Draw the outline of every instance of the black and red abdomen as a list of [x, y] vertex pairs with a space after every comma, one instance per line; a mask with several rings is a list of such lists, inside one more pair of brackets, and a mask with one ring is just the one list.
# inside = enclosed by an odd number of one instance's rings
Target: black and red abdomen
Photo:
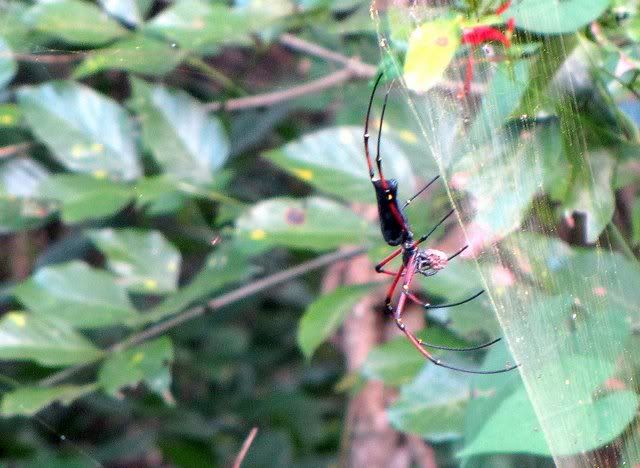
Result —
[[376, 193], [381, 230], [384, 239], [389, 245], [394, 246], [400, 245], [406, 238], [407, 230], [407, 221], [398, 204], [397, 195], [398, 184], [396, 179], [386, 179], [387, 185], [386, 191], [383, 187], [381, 180], [375, 180], [373, 183]]

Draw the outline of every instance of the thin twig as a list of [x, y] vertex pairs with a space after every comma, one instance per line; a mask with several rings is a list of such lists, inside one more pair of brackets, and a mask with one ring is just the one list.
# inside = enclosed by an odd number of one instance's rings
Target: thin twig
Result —
[[124, 340], [109, 347], [104, 354], [93, 360], [67, 368], [59, 372], [53, 374], [39, 382], [40, 386], [50, 386], [58, 383], [101, 360], [113, 352], [121, 351], [155, 337], [183, 323], [203, 315], [208, 310], [214, 311], [284, 282], [325, 266], [360, 255], [366, 252], [366, 248], [361, 247], [348, 250], [335, 252], [324, 255], [238, 288], [209, 301], [206, 306], [196, 306], [181, 313], [168, 320], [153, 325], [146, 329], [132, 335]]
[[250, 96], [232, 99], [225, 101], [216, 101], [205, 105], [205, 108], [211, 111], [223, 110], [233, 111], [251, 108], [266, 107], [282, 102], [294, 99], [305, 95], [317, 93], [326, 89], [340, 85], [354, 79], [369, 79], [375, 75], [375, 67], [371, 67], [371, 69], [363, 74], [363, 69], [350, 67], [346, 67], [321, 78], [283, 90]]
[[358, 68], [361, 75], [368, 75], [373, 76], [377, 69], [373, 66], [362, 62], [357, 58], [349, 57], [330, 50], [314, 43], [312, 43], [288, 33], [284, 33], [279, 38], [280, 43], [290, 48], [325, 60], [330, 61], [352, 68]]
[[251, 445], [256, 436], [258, 431], [258, 427], [251, 428], [252, 429], [243, 443], [239, 453], [236, 457], [233, 464], [233, 468], [240, 468], [242, 462], [246, 456]]

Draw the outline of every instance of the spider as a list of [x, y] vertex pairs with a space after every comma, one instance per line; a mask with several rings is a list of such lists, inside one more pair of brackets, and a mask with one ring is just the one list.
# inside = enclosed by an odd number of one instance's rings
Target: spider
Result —
[[[493, 374], [505, 372], [515, 369], [516, 365], [493, 371], [484, 371], [459, 368], [443, 362], [432, 355], [426, 347], [454, 351], [470, 351], [485, 348], [499, 341], [500, 338], [484, 344], [468, 348], [452, 348], [430, 344], [423, 341], [407, 328], [402, 319], [402, 314], [407, 300], [417, 303], [425, 309], [446, 308], [461, 305], [473, 300], [482, 294], [483, 290], [463, 300], [453, 303], [433, 305], [420, 301], [409, 289], [416, 273], [426, 276], [432, 276], [447, 266], [448, 262], [462, 253], [468, 245], [450, 256], [436, 249], [422, 249], [418, 247], [431, 236], [456, 210], [451, 210], [426, 234], [415, 240], [405, 213], [406, 209], [412, 201], [430, 187], [440, 176], [436, 176], [400, 207], [397, 199], [398, 183], [397, 179], [386, 179], [383, 174], [380, 147], [383, 120], [389, 94], [388, 89], [385, 95], [380, 119], [375, 160], [379, 178], [376, 178], [369, 150], [369, 121], [374, 96], [383, 74], [381, 73], [376, 79], [369, 101], [364, 130], [364, 149], [370, 177], [376, 194], [380, 224], [383, 237], [389, 246], [401, 246], [375, 266], [376, 272], [394, 277], [386, 295], [385, 308], [392, 314], [396, 324], [417, 350], [435, 365], [458, 371], [477, 374]], [[402, 264], [396, 272], [383, 268], [392, 260], [401, 255]], [[404, 276], [401, 293], [395, 310], [391, 304], [395, 290]]]

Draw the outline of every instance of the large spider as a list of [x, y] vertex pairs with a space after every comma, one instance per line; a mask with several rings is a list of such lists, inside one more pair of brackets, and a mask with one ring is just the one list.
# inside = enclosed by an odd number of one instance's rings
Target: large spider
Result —
[[[458, 302], [434, 305], [420, 301], [409, 289], [416, 273], [426, 276], [432, 276], [447, 266], [448, 262], [463, 252], [468, 246], [449, 256], [439, 250], [431, 249], [423, 249], [419, 247], [440, 226], [454, 213], [453, 209], [445, 216], [426, 234], [415, 240], [411, 231], [405, 212], [407, 206], [437, 180], [440, 176], [436, 176], [400, 207], [397, 198], [398, 183], [396, 179], [386, 179], [383, 174], [380, 146], [382, 127], [389, 91], [385, 95], [380, 120], [375, 161], [379, 177], [376, 178], [368, 146], [369, 136], [368, 129], [371, 109], [375, 93], [383, 74], [377, 77], [369, 102], [364, 129], [364, 139], [365, 155], [369, 171], [370, 178], [376, 193], [382, 235], [387, 244], [400, 247], [375, 266], [376, 272], [393, 276], [393, 281], [386, 295], [385, 306], [392, 315], [398, 327], [422, 355], [436, 365], [458, 371], [479, 374], [492, 374], [505, 372], [515, 369], [516, 365], [493, 371], [486, 371], [463, 369], [448, 364], [435, 357], [426, 349], [427, 347], [455, 351], [470, 351], [485, 348], [497, 342], [500, 338], [478, 346], [467, 348], [452, 348], [434, 345], [424, 342], [408, 329], [401, 318], [407, 300], [412, 301], [427, 309], [454, 307], [468, 302], [480, 296], [484, 290]], [[401, 254], [402, 264], [398, 271], [390, 271], [384, 268], [388, 263]], [[401, 278], [404, 278], [399, 299], [395, 309], [391, 304], [393, 296]]]

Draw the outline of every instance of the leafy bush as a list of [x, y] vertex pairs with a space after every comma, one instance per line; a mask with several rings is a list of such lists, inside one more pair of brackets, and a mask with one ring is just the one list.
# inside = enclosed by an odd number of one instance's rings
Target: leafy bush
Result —
[[[389, 427], [408, 435], [383, 456], [406, 449], [417, 462], [429, 456], [445, 466], [513, 466], [557, 464], [637, 462], [638, 293], [637, 245], [640, 239], [640, 209], [635, 196], [638, 181], [638, 8], [634, 1], [579, 0], [423, 2], [383, 9], [355, 0], [277, 1], [273, 2], [184, 0], [179, 2], [58, 0], [51, 2], [8, 1], [0, 4], [0, 280], [1, 457], [9, 463], [209, 466], [229, 463], [252, 425], [260, 430], [245, 459], [246, 466], [324, 466], [351, 458], [359, 441], [356, 398], [371, 389], [391, 404], [380, 415], [382, 433], [396, 437]], [[466, 365], [490, 370], [517, 360], [521, 372], [474, 377], [429, 365], [403, 337], [377, 343], [356, 366], [347, 341], [360, 332], [348, 323], [354, 306], [379, 319], [383, 313], [363, 300], [368, 295], [381, 302], [379, 283], [353, 258], [367, 251], [375, 261], [389, 252], [367, 207], [375, 202], [362, 150], [362, 124], [372, 81], [380, 69], [392, 90], [381, 147], [387, 176], [396, 178], [405, 198], [438, 172], [446, 183], [411, 206], [409, 213], [415, 233], [423, 233], [454, 204], [463, 223], [453, 223], [434, 245], [451, 247], [466, 235], [477, 262], [458, 259], [419, 286], [430, 302], [454, 301], [485, 287], [488, 295], [458, 308], [430, 310], [421, 339], [447, 346], [463, 347], [503, 333], [507, 342], [465, 359]], [[341, 261], [348, 263], [323, 275], [309, 273]], [[377, 99], [372, 126], [380, 123]]]

